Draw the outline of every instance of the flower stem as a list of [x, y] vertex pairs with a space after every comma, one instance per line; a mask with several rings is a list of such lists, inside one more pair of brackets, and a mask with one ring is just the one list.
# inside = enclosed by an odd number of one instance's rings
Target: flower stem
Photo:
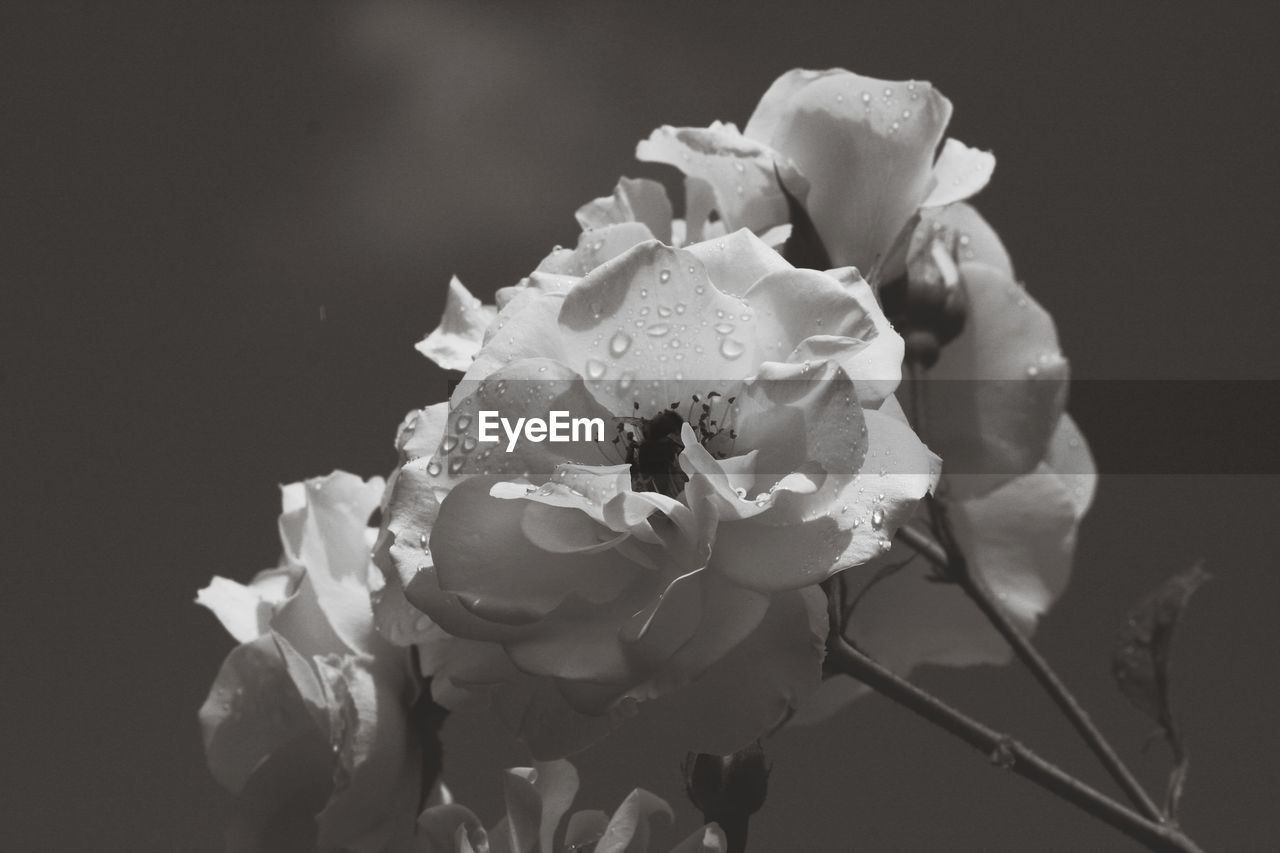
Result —
[[1051, 667], [998, 604], [982, 579], [969, 570], [960, 554], [948, 554], [944, 548], [917, 530], [901, 528], [898, 537], [931, 562], [959, 585], [1012, 648], [1018, 657], [1072, 725], [1111, 777], [1138, 810], [1151, 821], [1164, 822], [1166, 817], [1124, 763], [1081, 705]]
[[1158, 853], [1203, 853], [1198, 846], [1175, 826], [1147, 818], [1092, 788], [1044, 759], [1011, 737], [991, 729], [895, 674], [852, 646], [841, 634], [838, 623], [834, 622], [829, 638], [826, 665], [829, 670], [852, 676], [891, 700], [970, 745], [998, 766], [1017, 773]]

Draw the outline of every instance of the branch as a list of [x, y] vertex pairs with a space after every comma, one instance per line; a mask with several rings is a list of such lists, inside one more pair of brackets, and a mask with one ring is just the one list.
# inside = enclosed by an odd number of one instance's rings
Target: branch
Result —
[[1198, 846], [1174, 826], [1148, 819], [1074, 778], [1007, 735], [994, 731], [893, 673], [856, 649], [840, 635], [838, 623], [834, 623], [829, 637], [826, 664], [829, 670], [852, 676], [891, 700], [962, 740], [1000, 766], [1026, 778], [1158, 853], [1203, 853]]
[[959, 554], [949, 555], [938, 543], [916, 530], [905, 527], [899, 530], [898, 537], [958, 583], [1012, 648], [1019, 658], [1069, 721], [1112, 778], [1139, 811], [1151, 821], [1163, 822], [1166, 817], [1126, 766], [1083, 708], [1045, 660], [997, 603], [983, 581], [970, 571]]

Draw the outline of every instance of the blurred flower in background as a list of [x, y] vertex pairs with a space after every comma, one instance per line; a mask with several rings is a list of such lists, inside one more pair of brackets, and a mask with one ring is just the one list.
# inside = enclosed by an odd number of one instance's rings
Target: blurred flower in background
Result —
[[370, 589], [382, 581], [368, 559], [375, 530], [367, 524], [383, 493], [383, 481], [336, 473], [283, 487], [279, 527], [284, 552], [279, 567], [261, 572], [247, 585], [216, 576], [196, 600], [213, 612], [240, 645], [226, 658], [200, 714], [209, 766], [219, 782], [238, 797], [227, 833], [229, 851], [272, 851], [299, 849], [374, 851], [392, 850], [412, 836], [419, 804], [421, 755], [408, 718], [417, 686], [410, 677], [409, 656], [373, 631]]
[[[560, 850], [607, 853], [658, 853], [651, 843], [651, 824], [658, 820], [669, 824], [674, 818], [668, 803], [651, 793], [637, 788], [628, 795], [612, 814], [595, 809], [568, 813], [579, 789], [579, 774], [569, 761], [561, 760], [508, 769], [503, 776], [503, 791], [506, 814], [487, 830], [471, 809], [456, 803], [440, 804], [425, 810], [419, 820], [421, 831], [415, 853], [529, 853]], [[722, 853], [726, 848], [723, 834], [715, 824], [705, 825], [669, 850], [673, 853]]]

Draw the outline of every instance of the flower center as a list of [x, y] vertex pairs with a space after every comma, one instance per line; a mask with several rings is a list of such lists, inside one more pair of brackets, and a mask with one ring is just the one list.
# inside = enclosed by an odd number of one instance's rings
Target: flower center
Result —
[[[689, 479], [679, 464], [680, 453], [685, 449], [682, 434], [684, 424], [689, 423], [699, 443], [716, 458], [725, 458], [731, 451], [737, 436], [736, 430], [724, 426], [725, 417], [736, 397], [723, 398], [719, 392], [712, 391], [705, 398], [693, 393], [686, 408], [680, 401], [673, 402], [670, 407], [650, 417], [628, 416], [615, 418], [616, 434], [611, 443], [623, 454], [623, 462], [631, 465], [632, 490], [657, 492], [674, 498], [680, 495]], [[717, 416], [716, 409], [721, 399], [726, 403]], [[633, 411], [638, 412], [641, 404], [633, 402]]]

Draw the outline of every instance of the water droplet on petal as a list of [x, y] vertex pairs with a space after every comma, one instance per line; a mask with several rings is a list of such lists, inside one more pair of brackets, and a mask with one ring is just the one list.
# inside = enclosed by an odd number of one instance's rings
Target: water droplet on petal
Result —
[[475, 449], [477, 445], [477, 440], [475, 436], [469, 434], [462, 440], [461, 450], [465, 453], [469, 453]]
[[450, 474], [457, 474], [463, 467], [465, 463], [465, 457], [456, 457], [450, 461], [448, 468]]
[[726, 337], [721, 340], [719, 349], [722, 356], [728, 359], [735, 359], [741, 356], [745, 350], [745, 346], [740, 342], [732, 338]]
[[614, 335], [609, 344], [609, 353], [615, 357], [619, 357], [625, 354], [630, 346], [632, 340], [630, 336], [624, 332], [620, 331]]
[[671, 272], [665, 269], [660, 272], [659, 276], [659, 280], [661, 283], [665, 283], [669, 282], [671, 276]]
[[875, 508], [871, 515], [871, 520], [872, 526], [876, 529], [880, 529], [883, 525], [885, 518], [885, 514], [882, 508]]
[[733, 324], [725, 322], [716, 324], [714, 328], [717, 334], [726, 335], [732, 333], [735, 328]]
[[586, 362], [586, 367], [587, 375], [589, 379], [597, 380], [604, 376], [606, 369], [606, 365], [600, 360], [592, 358]]
[[471, 425], [471, 415], [463, 414], [456, 419], [456, 428], [460, 431], [464, 431]]
[[446, 453], [453, 450], [458, 444], [458, 437], [452, 434], [448, 434], [442, 439], [440, 447]]
[[658, 315], [665, 318], [671, 316], [673, 312], [671, 308], [665, 305], [663, 306], [659, 306], [657, 310]]
[[666, 323], [655, 323], [647, 328], [646, 332], [649, 336], [656, 337], [660, 337], [667, 334], [670, 330], [670, 325]]
[[427, 466], [427, 471], [430, 476], [439, 476], [441, 472], [441, 465], [437, 460], [433, 459]]

